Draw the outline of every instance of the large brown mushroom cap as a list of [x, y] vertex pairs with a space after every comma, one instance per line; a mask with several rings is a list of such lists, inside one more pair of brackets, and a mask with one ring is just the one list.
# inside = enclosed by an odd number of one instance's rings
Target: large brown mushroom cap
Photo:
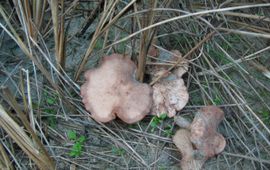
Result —
[[152, 102], [152, 92], [151, 87], [146, 84], [142, 84], [135, 80], [134, 75], [136, 67], [134, 63], [126, 56], [119, 54], [111, 54], [113, 55], [104, 57], [103, 61], [99, 68], [94, 69], [90, 70], [85, 73], [85, 77], [86, 81], [81, 88], [81, 94], [85, 107], [91, 114], [94, 119], [101, 122], [108, 122], [116, 118], [116, 115], [125, 122], [128, 123], [133, 123], [138, 121], [142, 119], [150, 110]]

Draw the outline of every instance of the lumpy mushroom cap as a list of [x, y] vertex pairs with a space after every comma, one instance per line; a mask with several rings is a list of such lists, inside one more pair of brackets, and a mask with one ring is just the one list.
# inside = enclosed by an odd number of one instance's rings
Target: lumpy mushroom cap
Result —
[[207, 106], [200, 109], [196, 114], [194, 119], [192, 123], [180, 116], [175, 117], [176, 124], [183, 128], [178, 130], [174, 136], [173, 141], [182, 154], [182, 159], [180, 165], [183, 170], [202, 169], [201, 168], [206, 160], [218, 154], [224, 150], [226, 142], [223, 136], [217, 132], [217, 128], [220, 122], [224, 119], [224, 115], [223, 111], [219, 108], [215, 106]]
[[165, 80], [157, 83], [153, 86], [153, 105], [152, 112], [158, 115], [166, 112], [169, 117], [173, 117], [176, 113], [176, 111], [179, 111], [183, 109], [186, 105], [188, 101], [189, 97], [189, 95], [186, 87], [182, 78], [170, 81]]
[[151, 112], [155, 115], [159, 115], [165, 113], [170, 117], [171, 117], [175, 116], [176, 112], [181, 110], [185, 107], [188, 102], [189, 98], [189, 94], [186, 86], [185, 85], [184, 81], [182, 78], [183, 74], [187, 72], [188, 68], [188, 64], [182, 57], [181, 53], [177, 50], [172, 50], [174, 51], [171, 51], [173, 55], [168, 55], [166, 59], [172, 61], [170, 62], [175, 62], [179, 59], [182, 59], [181, 66], [177, 68], [172, 72], [170, 74], [166, 72], [167, 68], [165, 67], [153, 67], [152, 70], [152, 74], [157, 75], [161, 74], [165, 76], [156, 83], [153, 86], [153, 104]]
[[211, 157], [218, 154], [223, 151], [226, 145], [226, 142], [223, 136], [217, 132], [217, 128], [219, 123], [224, 119], [224, 112], [219, 108], [215, 106], [208, 106], [199, 110], [190, 126], [191, 136], [190, 138], [192, 143], [195, 145], [196, 149], [203, 151], [206, 157]]
[[134, 123], [142, 119], [150, 110], [152, 102], [152, 91], [150, 86], [146, 84], [140, 83], [134, 79], [134, 75], [136, 68], [135, 64], [126, 56], [119, 54], [113, 54], [110, 56], [105, 56], [101, 64], [98, 68], [89, 70], [85, 74], [86, 82], [82, 85], [81, 90], [81, 94], [86, 110], [90, 111], [92, 117], [96, 120], [102, 122], [108, 122], [114, 119], [118, 116], [122, 120], [127, 123]]

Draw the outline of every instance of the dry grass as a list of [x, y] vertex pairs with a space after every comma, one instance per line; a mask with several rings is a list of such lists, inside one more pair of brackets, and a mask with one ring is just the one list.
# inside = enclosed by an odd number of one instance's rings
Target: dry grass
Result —
[[[137, 78], [142, 81], [145, 75], [144, 70], [150, 62], [147, 52], [153, 41], [162, 55], [173, 49], [178, 49], [190, 63], [189, 71], [184, 77], [190, 93], [190, 100], [185, 109], [178, 113], [190, 118], [202, 106], [212, 104], [218, 105], [224, 110], [226, 117], [219, 129], [226, 139], [227, 145], [224, 152], [206, 163], [205, 169], [270, 169], [270, 120], [269, 39], [270, 35], [269, 14], [270, 3], [248, 1], [244, 3], [228, 1], [220, 3], [216, 1], [178, 1], [174, 0], [152, 1], [111, 1], [48, 1], [30, 0], [26, 1], [14, 0], [12, 4], [1, 2], [0, 11], [0, 47], [0, 86], [10, 89], [1, 92], [0, 131], [0, 169], [51, 169], [55, 166], [59, 169], [77, 168], [84, 169], [177, 169], [181, 157], [172, 142], [170, 134], [177, 130], [172, 119], [166, 119], [154, 129], [151, 126], [151, 115], [135, 125], [127, 125], [117, 120], [107, 124], [98, 123], [90, 119], [81, 102], [79, 87], [83, 80], [81, 75], [87, 69], [96, 65], [99, 59], [104, 55], [116, 52], [128, 54], [138, 63], [139, 67]], [[70, 129], [86, 137], [81, 154], [75, 158], [69, 155], [75, 142], [67, 136]], [[159, 64], [171, 64], [170, 71], [178, 66], [181, 61], [174, 63], [166, 63], [160, 60]], [[159, 77], [149, 84], [152, 85], [158, 81]]]

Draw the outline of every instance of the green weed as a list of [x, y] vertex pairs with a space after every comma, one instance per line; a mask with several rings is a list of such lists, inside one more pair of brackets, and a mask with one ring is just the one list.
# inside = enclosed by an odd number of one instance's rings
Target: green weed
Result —
[[171, 137], [173, 134], [173, 126], [171, 125], [169, 125], [164, 128], [164, 132], [167, 137]]
[[164, 113], [159, 116], [154, 116], [151, 121], [150, 124], [151, 128], [152, 127], [151, 131], [152, 133], [155, 129], [156, 128], [157, 128], [159, 124], [160, 124], [167, 118], [167, 114], [165, 113]]
[[150, 125], [152, 128], [156, 128], [161, 122], [167, 118], [167, 114], [165, 113], [164, 113], [159, 116], [155, 116], [153, 117], [151, 123], [150, 121]]
[[72, 130], [70, 130], [67, 132], [67, 136], [69, 140], [73, 141], [73, 143], [70, 153], [69, 151], [69, 156], [73, 157], [77, 157], [81, 155], [82, 153], [83, 147], [86, 140], [86, 137], [82, 135], [79, 138], [77, 135], [76, 131]]
[[45, 107], [44, 112], [48, 114], [48, 115], [46, 119], [50, 127], [55, 128], [56, 128], [57, 119], [56, 118], [56, 113], [57, 113], [54, 107], [53, 109], [52, 106], [57, 105], [57, 94], [53, 94], [53, 95], [50, 94], [45, 91], [44, 90], [43, 96], [44, 94], [44, 99], [45, 99], [43, 103], [43, 107]]
[[45, 90], [44, 94], [44, 98], [46, 99], [45, 103], [48, 105], [53, 105], [57, 104], [57, 97], [56, 99], [57, 95], [52, 95], [48, 94]]
[[47, 119], [46, 119], [50, 127], [54, 128], [55, 130], [57, 121], [56, 116], [56, 111], [54, 109], [50, 108], [46, 108], [45, 110], [44, 108], [44, 112], [46, 112], [48, 114]]
[[95, 44], [95, 47], [94, 48], [98, 50], [102, 49], [103, 47], [103, 40], [102, 39], [98, 39]]
[[113, 146], [112, 149], [112, 153], [115, 155], [119, 156], [123, 156], [125, 154], [125, 150], [122, 148], [118, 148], [120, 147]]
[[258, 113], [262, 116], [262, 120], [265, 121], [263, 122], [270, 125], [270, 111], [269, 113], [268, 109], [264, 108]]
[[218, 96], [216, 96], [213, 100], [213, 104], [217, 105], [221, 105], [222, 103], [222, 99]]
[[[164, 113], [159, 116], [154, 116], [151, 121], [150, 123], [151, 129], [152, 134], [156, 128], [167, 118], [168, 118], [167, 113]], [[166, 135], [165, 136], [169, 137], [173, 135], [173, 126], [169, 124], [170, 125], [165, 125], [165, 126], [162, 132]]]

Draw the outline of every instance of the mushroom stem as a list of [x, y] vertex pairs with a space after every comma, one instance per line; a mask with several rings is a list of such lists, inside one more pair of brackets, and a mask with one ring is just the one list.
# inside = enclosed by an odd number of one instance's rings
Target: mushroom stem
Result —
[[182, 156], [182, 158], [180, 164], [182, 170], [200, 170], [206, 160], [207, 159], [195, 159], [195, 157], [194, 155], [196, 154], [193, 148], [192, 144], [190, 140], [190, 136], [191, 134], [189, 130], [185, 129], [182, 129], [178, 130], [173, 138], [173, 141], [174, 143], [180, 151]]
[[181, 116], [175, 116], [174, 119], [175, 123], [180, 127], [182, 128], [189, 129], [190, 127], [191, 122], [188, 121], [188, 120]]

